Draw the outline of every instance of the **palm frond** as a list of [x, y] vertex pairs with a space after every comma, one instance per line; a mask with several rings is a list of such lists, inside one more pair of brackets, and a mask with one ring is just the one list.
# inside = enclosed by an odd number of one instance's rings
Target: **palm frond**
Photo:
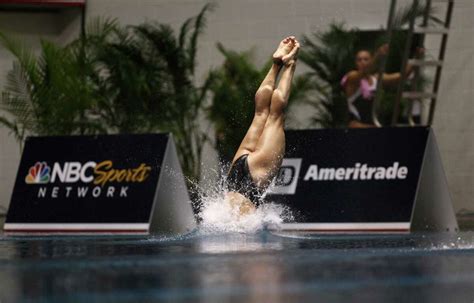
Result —
[[91, 19], [87, 24], [85, 34], [86, 32], [86, 37], [98, 39], [102, 40], [106, 37], [110, 35], [114, 31], [115, 31], [119, 28], [119, 24], [117, 18], [103, 17], [98, 16]]
[[193, 33], [192, 33], [189, 44], [188, 49], [187, 59], [189, 60], [189, 65], [191, 68], [191, 73], [194, 73], [195, 60], [197, 48], [197, 44], [198, 38], [203, 32], [206, 26], [207, 20], [207, 12], [212, 12], [216, 5], [212, 3], [207, 3], [200, 12], [195, 18]]
[[[409, 24], [410, 20], [414, 17], [416, 21], [423, 17], [427, 8], [427, 3], [424, 1], [416, 1], [418, 2], [413, 1], [413, 2], [405, 5], [398, 9], [394, 17], [393, 22], [394, 28], [399, 29]], [[442, 21], [434, 16], [437, 11], [436, 7], [431, 6], [429, 14], [429, 20], [438, 24]]]
[[19, 141], [23, 141], [24, 139], [24, 135], [22, 131], [20, 129], [18, 125], [14, 122], [13, 122], [2, 116], [0, 116], [0, 125], [2, 125], [10, 130], [10, 133], [14, 135], [15, 139]]
[[145, 22], [138, 25], [120, 26], [115, 18], [94, 18], [89, 22], [84, 35], [63, 47], [47, 41], [42, 41], [38, 56], [15, 39], [0, 33], [0, 42], [15, 58], [17, 62], [9, 74], [7, 84], [1, 94], [0, 109], [3, 113], [0, 123], [22, 140], [25, 134], [63, 135], [74, 134], [91, 134], [103, 132], [117, 132], [170, 131], [174, 133], [184, 173], [193, 180], [199, 180], [200, 167], [203, 145], [208, 139], [208, 134], [201, 131], [198, 123], [213, 82], [211, 78], [200, 86], [196, 86], [195, 71], [198, 42], [206, 27], [207, 14], [214, 9], [215, 4], [206, 4], [195, 17], [189, 19], [181, 25], [180, 32], [175, 33], [169, 25], [156, 22]]
[[179, 47], [184, 49], [186, 46], [187, 40], [187, 36], [191, 28], [191, 23], [192, 25], [193, 18], [190, 18], [186, 20], [182, 25], [179, 32], [180, 32], [179, 37]]
[[22, 42], [15, 38], [11, 37], [7, 33], [0, 32], [0, 44], [8, 51], [12, 54], [22, 67], [32, 84], [37, 83], [37, 70], [35, 57], [33, 52], [26, 47]]
[[23, 68], [18, 62], [14, 62], [12, 70], [8, 72], [5, 88], [1, 95], [0, 106], [1, 110], [9, 114], [13, 119], [11, 123], [7, 123], [3, 121], [4, 126], [8, 127], [14, 133], [16, 138], [22, 140], [21, 134], [25, 132], [19, 130], [28, 129], [33, 135], [37, 125], [34, 112], [34, 107], [31, 98], [31, 90], [29, 80], [25, 70]]

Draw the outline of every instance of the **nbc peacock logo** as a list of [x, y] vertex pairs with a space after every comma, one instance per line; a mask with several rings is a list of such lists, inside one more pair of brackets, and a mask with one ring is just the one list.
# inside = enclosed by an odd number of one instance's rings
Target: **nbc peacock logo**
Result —
[[29, 172], [24, 181], [28, 184], [41, 184], [48, 183], [50, 179], [50, 168], [47, 164], [46, 162], [36, 162], [31, 168], [30, 166]]

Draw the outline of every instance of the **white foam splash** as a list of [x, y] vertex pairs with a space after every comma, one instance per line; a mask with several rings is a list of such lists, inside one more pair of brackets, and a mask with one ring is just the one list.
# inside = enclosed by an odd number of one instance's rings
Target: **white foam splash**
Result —
[[456, 239], [449, 241], [434, 244], [429, 248], [432, 250], [469, 250], [474, 249], [474, 245], [472, 235], [471, 237], [466, 239], [466, 238], [458, 236]]
[[[227, 166], [221, 163], [219, 171], [210, 169], [207, 173], [214, 173], [217, 178], [212, 178], [202, 180], [205, 185], [201, 185], [188, 179], [193, 191], [199, 198], [199, 205], [195, 208], [199, 209], [197, 215], [201, 221], [198, 228], [198, 234], [253, 233], [270, 228], [276, 231], [283, 222], [290, 222], [294, 221], [294, 217], [289, 207], [273, 203], [267, 199], [254, 212], [247, 214], [240, 214], [238, 209], [232, 206], [225, 198], [227, 190], [226, 176]], [[165, 167], [168, 173], [172, 174], [177, 173], [168, 167]], [[264, 193], [261, 197], [266, 197]], [[218, 179], [217, 183], [215, 179]]]
[[248, 233], [252, 233], [267, 228], [278, 229], [279, 225], [283, 223], [284, 219], [288, 219], [289, 215], [287, 209], [283, 206], [271, 203], [266, 203], [259, 206], [256, 211], [248, 214], [241, 214], [237, 208], [231, 206], [229, 202], [222, 197], [208, 198], [204, 200], [198, 216], [202, 219], [200, 226], [201, 230], [207, 232], [218, 232], [227, 233], [231, 232]]
[[208, 186], [204, 189], [200, 187], [198, 195], [200, 196], [201, 204], [199, 210], [198, 216], [201, 220], [199, 228], [201, 232], [208, 233], [254, 233], [260, 230], [268, 228], [274, 229], [278, 229], [283, 222], [289, 222], [293, 220], [292, 214], [288, 207], [276, 204], [269, 201], [262, 203], [255, 211], [248, 214], [240, 214], [239, 210], [231, 205], [225, 198], [226, 191], [225, 178], [221, 178], [221, 182], [217, 182], [218, 186]]

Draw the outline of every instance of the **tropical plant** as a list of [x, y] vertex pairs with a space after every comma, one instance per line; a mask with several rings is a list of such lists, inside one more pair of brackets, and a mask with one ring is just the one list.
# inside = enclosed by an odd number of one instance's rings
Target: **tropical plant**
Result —
[[[387, 33], [383, 30], [370, 32], [369, 34], [356, 28], [349, 29], [342, 23], [333, 22], [327, 31], [314, 33], [310, 36], [304, 36], [304, 48], [301, 52], [300, 59], [312, 70], [307, 74], [319, 88], [319, 94], [306, 101], [314, 107], [316, 113], [313, 118], [313, 124], [322, 127], [346, 127], [348, 120], [348, 112], [346, 98], [340, 86], [341, 79], [347, 72], [354, 69], [354, 55], [358, 49], [374, 49], [389, 41], [390, 47], [389, 57], [387, 58], [386, 71], [391, 72], [399, 71], [401, 64], [401, 51], [406, 43], [407, 33], [403, 29], [409, 22], [411, 17], [415, 15], [416, 20], [423, 16], [426, 7], [426, 3], [418, 3], [415, 7], [408, 5], [399, 9], [394, 17], [394, 26], [395, 30], [390, 41], [387, 40]], [[381, 120], [389, 122], [395, 96], [393, 91], [387, 90], [382, 93], [383, 98], [379, 110]], [[432, 9], [430, 13], [430, 20], [439, 24], [438, 19], [432, 15], [436, 10]]]
[[164, 83], [167, 78], [165, 69], [159, 58], [152, 57], [144, 47], [147, 42], [139, 38], [133, 26], [121, 27], [114, 19], [98, 20], [90, 25], [84, 38], [85, 52], [85, 63], [92, 68], [87, 69], [87, 80], [93, 85], [96, 101], [91, 111], [96, 119], [102, 121], [107, 127], [107, 132], [118, 133], [135, 133], [155, 131], [158, 127], [157, 121], [164, 122], [163, 118], [159, 120], [157, 107], [168, 101], [170, 97], [166, 92]]
[[94, 133], [102, 129], [100, 125], [87, 120], [86, 112], [91, 106], [92, 99], [91, 97], [92, 89], [82, 78], [82, 64], [77, 53], [68, 47], [63, 48], [47, 41], [41, 41], [41, 54], [37, 57], [27, 48], [18, 41], [0, 32], [0, 42], [16, 59], [11, 70], [7, 73], [7, 80], [5, 88], [2, 92], [0, 102], [0, 110], [5, 113], [0, 117], [0, 123], [10, 129], [17, 140], [21, 143], [26, 135], [54, 135]]
[[353, 55], [358, 44], [358, 39], [357, 32], [353, 30], [347, 30], [343, 23], [332, 23], [326, 32], [318, 32], [313, 34], [314, 41], [306, 36], [304, 38], [304, 42], [305, 48], [301, 50], [300, 59], [312, 70], [307, 74], [320, 88], [320, 93], [318, 98], [309, 100], [310, 104], [314, 106], [317, 112], [313, 119], [313, 123], [325, 127], [338, 127], [346, 125], [348, 117], [347, 107], [344, 95], [340, 88], [340, 81], [346, 72], [353, 68]]
[[91, 22], [83, 35], [63, 48], [45, 40], [41, 42], [41, 55], [37, 57], [21, 43], [0, 33], [0, 42], [15, 58], [13, 69], [9, 72], [7, 85], [1, 94], [0, 109], [4, 114], [0, 118], [0, 123], [9, 128], [21, 144], [26, 135], [60, 135], [106, 133], [132, 133], [160, 131], [173, 133], [185, 175], [192, 181], [199, 180], [203, 145], [207, 140], [207, 135], [199, 126], [199, 119], [203, 112], [203, 106], [209, 86], [208, 81], [198, 87], [195, 72], [198, 40], [206, 25], [206, 14], [213, 9], [213, 5], [207, 3], [196, 17], [187, 19], [176, 34], [169, 25], [152, 22], [131, 26], [120, 26], [115, 19], [96, 19]]
[[[177, 34], [169, 25], [156, 22], [147, 22], [137, 25], [121, 27], [112, 22], [105, 22], [105, 26], [98, 22], [94, 27], [95, 34], [88, 37], [86, 43], [87, 55], [94, 68], [89, 75], [97, 93], [97, 105], [94, 112], [98, 119], [105, 121], [109, 130], [121, 133], [130, 133], [160, 131], [173, 133], [184, 172], [192, 185], [199, 179], [203, 146], [207, 140], [207, 135], [199, 126], [199, 118], [202, 114], [203, 106], [209, 86], [207, 81], [201, 86], [196, 85], [197, 81], [195, 73], [198, 40], [206, 25], [206, 14], [214, 8], [213, 4], [206, 4], [197, 16], [187, 19]], [[106, 33], [101, 35], [96, 33]]]
[[[207, 110], [209, 120], [213, 123], [215, 131], [215, 147], [222, 161], [230, 161], [234, 155], [252, 121], [254, 113], [254, 104], [253, 99], [256, 91], [266, 75], [272, 63], [270, 60], [261, 67], [257, 67], [252, 61], [253, 51], [236, 52], [225, 48], [222, 44], [218, 43], [217, 47], [219, 51], [224, 57], [224, 62], [219, 68], [210, 72], [208, 79], [213, 96], [211, 104]], [[306, 94], [311, 88], [311, 83], [306, 76], [298, 76], [294, 79], [287, 109], [288, 110], [295, 102], [304, 98]]]
[[244, 52], [240, 53], [225, 49], [223, 45], [219, 43], [217, 47], [226, 59], [220, 68], [210, 72], [211, 86], [210, 88], [213, 93], [212, 103], [208, 108], [208, 119], [213, 122], [215, 133], [215, 147], [222, 159], [229, 160], [235, 152], [246, 132], [246, 126], [250, 125], [253, 118], [253, 95], [258, 87], [261, 76], [261, 71], [254, 66], [250, 60], [251, 52]]
[[[207, 13], [215, 7], [211, 4], [206, 4], [197, 16], [186, 20], [181, 27], [177, 36], [169, 25], [154, 23], [145, 23], [131, 28], [139, 43], [143, 60], [149, 65], [156, 66], [154, 73], [159, 74], [158, 81], [150, 84], [151, 97], [150, 102], [146, 104], [151, 113], [153, 113], [152, 126], [163, 131], [172, 132], [175, 137], [178, 151], [184, 172], [192, 182], [199, 180], [203, 147], [208, 139], [207, 133], [200, 128], [199, 119], [204, 115], [203, 110], [210, 84], [209, 79], [199, 86], [196, 77], [196, 57], [199, 37], [203, 32], [206, 25]], [[162, 100], [156, 98], [161, 96]], [[156, 91], [157, 86], [160, 90]]]

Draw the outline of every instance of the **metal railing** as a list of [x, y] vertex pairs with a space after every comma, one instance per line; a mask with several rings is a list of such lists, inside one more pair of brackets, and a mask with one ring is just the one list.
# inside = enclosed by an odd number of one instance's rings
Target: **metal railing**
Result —
[[[402, 100], [409, 102], [408, 111], [408, 124], [401, 124], [406, 125], [414, 126], [422, 122], [416, 122], [413, 116], [413, 110], [414, 102], [420, 102], [422, 105], [426, 100], [430, 100], [429, 107], [429, 113], [427, 125], [431, 125], [433, 122], [434, 114], [438, 97], [438, 93], [446, 50], [448, 36], [454, 4], [454, 0], [425, 0], [425, 7], [422, 24], [418, 27], [415, 24], [417, 17], [415, 13], [411, 15], [405, 45], [403, 51], [402, 63], [400, 69], [400, 80], [398, 84], [391, 122], [392, 126], [400, 125], [400, 111]], [[419, 34], [423, 35], [421, 41], [423, 46], [426, 35], [441, 35], [441, 45], [439, 51], [437, 60], [426, 60], [423, 58], [409, 60], [410, 52], [415, 34]], [[372, 121], [377, 127], [381, 127], [382, 125], [378, 116], [378, 109], [382, 94], [383, 83], [382, 79], [385, 72], [388, 54], [382, 58], [378, 68], [378, 81], [376, 91], [376, 96], [372, 110]], [[429, 21], [431, 16], [432, 6], [432, 1], [447, 3], [446, 15], [442, 27], [430, 27]], [[435, 67], [436, 71], [433, 85], [430, 91], [420, 91], [417, 86], [419, 82], [421, 71], [425, 67]], [[394, 17], [396, 13], [397, 0], [391, 0], [389, 14], [387, 24], [387, 39], [390, 44], [395, 27], [394, 22]], [[406, 73], [408, 64], [412, 64], [414, 77], [411, 80], [410, 91], [404, 91], [409, 75]], [[412, 9], [414, 11], [419, 8], [420, 0], [413, 0]]]

